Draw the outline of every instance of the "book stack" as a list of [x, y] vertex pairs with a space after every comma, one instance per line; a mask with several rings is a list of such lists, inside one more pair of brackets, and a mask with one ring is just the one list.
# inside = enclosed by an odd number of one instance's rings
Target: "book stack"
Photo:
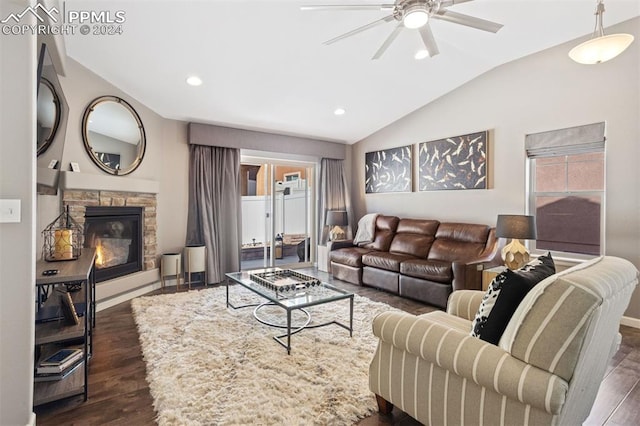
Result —
[[84, 353], [82, 349], [70, 348], [64, 348], [66, 349], [61, 349], [52, 355], [39, 362], [36, 367], [35, 381], [42, 381], [59, 380], [64, 378], [73, 372], [77, 367], [81, 365], [84, 359]]

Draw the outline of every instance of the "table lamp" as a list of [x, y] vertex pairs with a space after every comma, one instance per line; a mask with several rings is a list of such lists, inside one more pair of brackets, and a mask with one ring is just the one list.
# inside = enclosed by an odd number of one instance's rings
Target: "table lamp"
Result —
[[334, 211], [327, 211], [326, 225], [333, 226], [329, 233], [329, 240], [333, 241], [345, 239], [345, 233], [342, 227], [348, 225], [347, 216], [347, 212], [342, 210], [338, 210]]
[[502, 257], [507, 267], [512, 270], [518, 269], [527, 263], [530, 257], [529, 252], [520, 240], [528, 239], [532, 240], [537, 238], [535, 216], [517, 215], [498, 215], [496, 230], [496, 237], [510, 238], [511, 242], [502, 249]]

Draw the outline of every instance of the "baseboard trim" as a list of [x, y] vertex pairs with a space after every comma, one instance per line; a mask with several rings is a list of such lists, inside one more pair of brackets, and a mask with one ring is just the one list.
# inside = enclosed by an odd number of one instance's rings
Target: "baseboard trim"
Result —
[[36, 426], [36, 414], [33, 412], [31, 412], [29, 417], [29, 421], [27, 424], [27, 426]]
[[121, 303], [125, 302], [153, 291], [161, 288], [161, 282], [156, 282], [154, 283], [148, 284], [131, 291], [120, 294], [110, 298], [105, 298], [97, 301], [96, 306], [96, 312], [109, 308]]
[[635, 328], [640, 329], [640, 319], [636, 318], [623, 316], [621, 319], [620, 324], [623, 325]]

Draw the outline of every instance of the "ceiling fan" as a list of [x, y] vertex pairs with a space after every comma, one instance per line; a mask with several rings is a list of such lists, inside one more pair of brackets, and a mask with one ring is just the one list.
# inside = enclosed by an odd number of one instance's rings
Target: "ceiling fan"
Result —
[[371, 59], [379, 59], [395, 39], [403, 28], [418, 29], [429, 57], [437, 55], [439, 51], [429, 23], [431, 19], [441, 20], [489, 32], [496, 33], [503, 25], [490, 21], [452, 11], [446, 8], [473, 0], [397, 0], [392, 4], [383, 4], [375, 5], [371, 4], [353, 5], [313, 5], [301, 6], [301, 10], [377, 10], [390, 11], [392, 14], [362, 26], [324, 42], [326, 46], [369, 29], [381, 24], [396, 21], [397, 25]]

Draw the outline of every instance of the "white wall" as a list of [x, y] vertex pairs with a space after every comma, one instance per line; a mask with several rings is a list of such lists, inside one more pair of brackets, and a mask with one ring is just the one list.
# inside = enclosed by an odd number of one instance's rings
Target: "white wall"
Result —
[[[607, 122], [607, 153], [606, 254], [627, 258], [640, 268], [640, 174], [638, 165], [640, 155], [640, 17], [608, 29], [607, 33], [624, 32], [634, 34], [636, 40], [626, 52], [609, 62], [593, 66], [578, 65], [569, 59], [566, 53], [578, 42], [570, 42], [498, 67], [381, 130], [353, 146], [352, 177], [356, 218], [368, 212], [379, 212], [406, 217], [485, 223], [495, 225], [497, 214], [521, 214], [525, 212], [525, 166], [524, 139], [526, 134], [603, 121]], [[364, 158], [366, 152], [470, 133], [488, 129], [492, 130], [489, 156], [492, 182], [490, 190], [439, 191], [398, 194], [364, 194]], [[640, 290], [637, 290], [625, 315], [640, 318]]]
[[158, 214], [157, 218], [158, 234], [158, 253], [168, 253], [180, 251], [185, 246], [187, 222], [189, 150], [187, 143], [187, 124], [183, 122], [162, 119], [162, 130], [161, 171], [159, 175], [160, 189], [158, 196]]
[[[35, 215], [36, 91], [35, 82], [37, 61], [35, 36], [1, 36], [0, 37], [0, 131], [2, 135], [0, 142], [0, 199], [19, 199], [21, 203], [20, 223], [0, 223], [0, 425], [24, 425], [33, 422], [32, 414], [35, 298]], [[0, 16], [21, 12], [28, 3], [1, 1], [0, 6]], [[23, 22], [29, 19], [33, 25], [36, 19], [25, 17]]]

